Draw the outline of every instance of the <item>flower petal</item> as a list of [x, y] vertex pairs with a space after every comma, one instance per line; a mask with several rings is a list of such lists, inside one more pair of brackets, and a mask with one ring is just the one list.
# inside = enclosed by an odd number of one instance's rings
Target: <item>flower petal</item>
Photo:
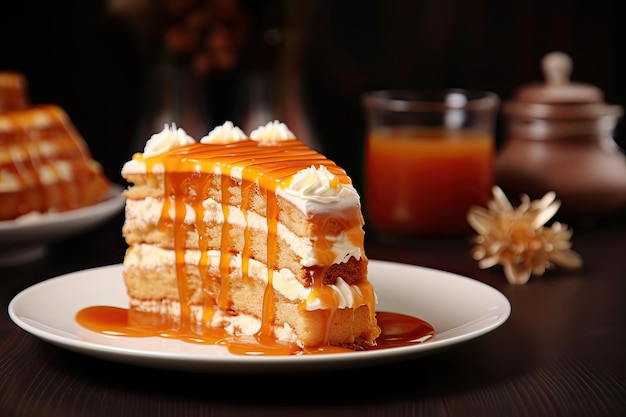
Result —
[[579, 254], [575, 252], [570, 250], [560, 251], [553, 253], [550, 257], [551, 261], [563, 267], [573, 269], [577, 269], [582, 267], [583, 263], [582, 259]]
[[479, 268], [483, 269], [487, 269], [496, 265], [499, 263], [498, 257], [494, 256], [490, 256], [492, 257], [486, 257], [482, 259], [479, 260]]
[[503, 210], [507, 210], [512, 211], [513, 207], [510, 203], [507, 197], [501, 188], [495, 185], [492, 189], [492, 193], [494, 197], [494, 202]]
[[521, 265], [515, 265], [511, 263], [507, 263], [503, 265], [506, 278], [510, 284], [523, 284], [527, 283], [530, 277], [531, 273], [530, 269]]
[[549, 205], [540, 211], [533, 222], [533, 226], [535, 229], [540, 227], [547, 223], [556, 213], [560, 207], [560, 202], [557, 201]]
[[472, 207], [467, 216], [467, 220], [470, 225], [481, 235], [486, 233], [490, 230], [492, 217], [488, 211], [481, 207]]

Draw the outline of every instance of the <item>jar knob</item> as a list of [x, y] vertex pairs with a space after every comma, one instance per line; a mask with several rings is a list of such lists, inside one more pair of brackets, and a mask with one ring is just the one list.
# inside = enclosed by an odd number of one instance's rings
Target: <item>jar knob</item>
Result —
[[603, 94], [600, 89], [592, 85], [571, 81], [570, 79], [573, 69], [573, 62], [571, 58], [568, 54], [557, 51], [545, 54], [541, 61], [541, 66], [545, 80], [543, 83], [533, 83], [523, 86], [517, 90], [517, 97], [518, 101], [528, 103], [564, 104], [599, 103], [603, 102]]
[[571, 57], [563, 52], [553, 52], [544, 56], [541, 62], [541, 65], [546, 82], [551, 85], [565, 85], [569, 83], [573, 65]]

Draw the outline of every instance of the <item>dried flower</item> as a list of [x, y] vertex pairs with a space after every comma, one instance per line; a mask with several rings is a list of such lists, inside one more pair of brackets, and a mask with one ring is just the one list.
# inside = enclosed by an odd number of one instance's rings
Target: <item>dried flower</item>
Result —
[[544, 225], [558, 212], [560, 205], [554, 192], [548, 192], [542, 199], [531, 201], [527, 194], [520, 195], [521, 202], [517, 209], [513, 207], [502, 190], [496, 186], [491, 189], [494, 197], [488, 204], [488, 208], [474, 206], [468, 211], [467, 220], [478, 234], [473, 240], [472, 255], [482, 270], [499, 264], [503, 265], [505, 276], [510, 284], [526, 284], [531, 275], [539, 276], [556, 265], [572, 269], [582, 267], [582, 258], [571, 249], [572, 230], [562, 223], [554, 222], [549, 227]]

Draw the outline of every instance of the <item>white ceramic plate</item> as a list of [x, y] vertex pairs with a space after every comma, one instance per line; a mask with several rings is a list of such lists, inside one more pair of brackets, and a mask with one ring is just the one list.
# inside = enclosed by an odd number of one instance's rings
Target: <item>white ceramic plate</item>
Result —
[[41, 282], [19, 293], [9, 304], [9, 316], [22, 329], [50, 343], [72, 351], [108, 360], [156, 368], [203, 372], [240, 373], [319, 371], [361, 367], [405, 360], [446, 348], [477, 337], [495, 329], [506, 321], [510, 313], [510, 305], [505, 296], [493, 288], [478, 281], [451, 273], [410, 265], [370, 260], [370, 278], [378, 297], [377, 311], [386, 311], [406, 314], [425, 320], [435, 327], [436, 336], [423, 344], [362, 352], [313, 355], [287, 356], [247, 356], [231, 355], [224, 347], [202, 345], [155, 337], [141, 338], [108, 336], [89, 331], [76, 324], [75, 313], [88, 306], [105, 305], [127, 308], [127, 297], [121, 275], [122, 265], [114, 265], [76, 272]]
[[34, 260], [44, 255], [46, 246], [49, 242], [68, 237], [96, 226], [111, 218], [123, 208], [125, 202], [121, 186], [113, 185], [107, 193], [106, 199], [95, 205], [65, 212], [40, 215], [36, 217], [25, 218], [18, 220], [0, 221], [0, 266], [20, 264]]

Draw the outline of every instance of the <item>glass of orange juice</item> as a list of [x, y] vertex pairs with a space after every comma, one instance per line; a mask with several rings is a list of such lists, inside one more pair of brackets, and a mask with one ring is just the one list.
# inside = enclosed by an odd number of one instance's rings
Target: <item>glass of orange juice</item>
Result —
[[498, 96], [492, 92], [457, 89], [446, 89], [436, 91], [384, 90], [368, 92], [362, 96], [366, 125], [364, 209], [367, 222], [380, 237], [438, 237], [467, 235], [472, 231], [465, 217], [471, 205], [485, 206], [491, 195], [491, 189], [494, 184], [495, 122], [500, 102]]

